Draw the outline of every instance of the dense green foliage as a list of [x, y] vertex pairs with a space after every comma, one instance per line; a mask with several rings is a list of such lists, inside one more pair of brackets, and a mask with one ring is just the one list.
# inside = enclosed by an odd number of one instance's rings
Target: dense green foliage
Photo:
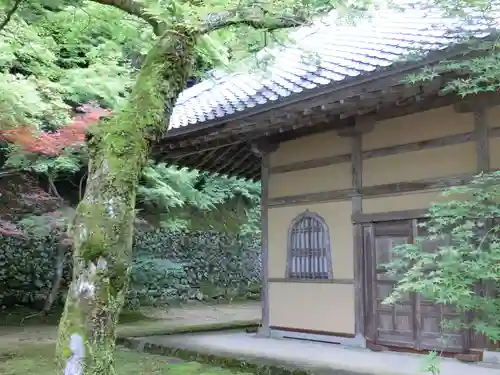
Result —
[[[386, 302], [393, 303], [408, 292], [418, 292], [438, 303], [454, 306], [460, 314], [473, 313], [471, 320], [446, 321], [445, 324], [455, 329], [470, 328], [494, 341], [500, 340], [500, 223], [498, 219], [500, 215], [500, 171], [487, 174], [479, 175], [468, 185], [449, 189], [444, 193], [449, 199], [432, 205], [428, 215], [429, 219], [423, 224], [428, 234], [424, 239], [441, 240], [441, 244], [436, 252], [427, 252], [421, 238], [415, 243], [394, 248], [394, 261], [389, 265], [391, 272], [402, 277], [392, 295]], [[482, 293], [475, 293], [479, 288], [483, 289]]]
[[[98, 100], [102, 105], [113, 108], [120, 105], [132, 81], [133, 70], [126, 58], [126, 53], [143, 52], [152, 41], [152, 33], [148, 29], [140, 27], [141, 22], [126, 16], [118, 10], [111, 8], [104, 8], [92, 2], [77, 3], [64, 5], [58, 2], [51, 2], [26, 1], [21, 3], [18, 10], [12, 17], [10, 21], [0, 32], [0, 66], [1, 98], [0, 123], [3, 128], [12, 126], [29, 124], [41, 129], [53, 129], [68, 122], [70, 105], [84, 103], [90, 100]], [[10, 9], [14, 3], [10, 1], [3, 1], [2, 14]]]
[[[198, 232], [188, 234], [162, 230], [139, 231], [135, 237], [134, 260], [131, 272], [131, 283], [126, 305], [131, 308], [149, 305], [159, 305], [195, 299], [202, 300], [245, 298], [256, 298], [260, 292], [260, 245], [258, 237], [247, 236], [242, 238], [230, 237], [214, 233]], [[0, 305], [4, 308], [11, 308], [18, 304], [41, 309], [51, 289], [55, 276], [58, 240], [54, 236], [31, 236], [26, 239], [5, 236], [0, 239]], [[58, 296], [58, 304], [62, 303], [68, 285], [71, 280], [71, 252], [68, 248], [65, 258], [63, 283]]]
[[[485, 38], [479, 42], [476, 35], [469, 33], [461, 27], [454, 29], [450, 29], [450, 33], [458, 33], [462, 36], [460, 42], [465, 44], [469, 44], [467, 52], [471, 52], [476, 57], [446, 60], [434, 66], [427, 67], [422, 71], [408, 76], [407, 81], [414, 84], [459, 72], [460, 77], [452, 79], [447, 79], [442, 93], [455, 93], [463, 97], [480, 93], [497, 92], [500, 88], [500, 54], [498, 50], [499, 43], [498, 38]], [[471, 14], [475, 14], [473, 23], [487, 25], [493, 28], [498, 27], [498, 20], [494, 18], [498, 13], [499, 3], [495, 0], [431, 0], [430, 4], [439, 6], [445, 16], [461, 19], [465, 22], [471, 22]], [[419, 54], [416, 50], [415, 58], [419, 59]]]
[[245, 233], [254, 233], [259, 232], [260, 205], [260, 183], [234, 178], [210, 175], [198, 171], [168, 167], [163, 164], [151, 164], [144, 169], [142, 181], [138, 193], [139, 206], [141, 210], [139, 214], [161, 227], [176, 230], [213, 230], [224, 232], [237, 233], [241, 231]]
[[[90, 2], [60, 2], [55, 1], [35, 2], [23, 1], [6, 26], [0, 31], [0, 129], [29, 125], [41, 130], [54, 130], [70, 122], [70, 109], [93, 100], [102, 107], [119, 110], [137, 73], [137, 68], [154, 40], [152, 30], [144, 21], [128, 15], [117, 9]], [[237, 231], [240, 224], [246, 223], [247, 213], [251, 223], [255, 224], [258, 218], [258, 196], [260, 189], [257, 183], [221, 177], [207, 176], [198, 172], [150, 163], [143, 174], [138, 200], [138, 209], [156, 224], [175, 229], [187, 229], [191, 224], [191, 218], [196, 217], [193, 228], [226, 229], [227, 224], [231, 224], [231, 231]], [[78, 172], [85, 171], [87, 160], [85, 148], [73, 153], [71, 149], [54, 156], [28, 154], [16, 148], [3, 149], [9, 156], [3, 167], [26, 170], [46, 176], [57, 184], [69, 181], [83, 193], [85, 174]], [[197, 50], [198, 56], [195, 76], [213, 67], [212, 61], [226, 49], [242, 58], [245, 49], [234, 33], [221, 30], [216, 36], [203, 39]], [[260, 39], [263, 33], [248, 28], [244, 32], [250, 36], [249, 45]], [[15, 5], [14, 1], [2, 0], [0, 7], [5, 13]], [[69, 198], [66, 192], [68, 185], [58, 192], [64, 198]], [[69, 203], [74, 205], [80, 199], [73, 194]], [[218, 41], [219, 36], [229, 36], [223, 44]], [[256, 230], [254, 225], [243, 230]]]

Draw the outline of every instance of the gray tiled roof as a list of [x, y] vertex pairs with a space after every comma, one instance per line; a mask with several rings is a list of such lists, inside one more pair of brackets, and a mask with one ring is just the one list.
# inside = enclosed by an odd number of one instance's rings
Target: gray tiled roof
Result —
[[[273, 58], [272, 63], [268, 65], [265, 72], [251, 72], [220, 74], [219, 78], [208, 79], [186, 90], [180, 95], [171, 117], [169, 129], [179, 128], [218, 121], [257, 107], [322, 86], [344, 83], [391, 66], [416, 50], [430, 51], [444, 49], [458, 40], [458, 28], [472, 32], [475, 37], [483, 37], [489, 35], [492, 29], [498, 26], [497, 22], [486, 21], [482, 15], [473, 22], [464, 23], [463, 21], [443, 16], [439, 10], [408, 9], [404, 11], [392, 9], [385, 9], [355, 23], [341, 25], [331, 17], [315, 22], [312, 26], [304, 27], [295, 32], [294, 38], [295, 42], [294, 46], [267, 51]], [[305, 57], [305, 53], [321, 57], [312, 59]]]

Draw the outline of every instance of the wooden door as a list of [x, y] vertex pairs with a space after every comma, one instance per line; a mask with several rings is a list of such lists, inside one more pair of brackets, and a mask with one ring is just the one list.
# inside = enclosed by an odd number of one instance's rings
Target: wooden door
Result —
[[[418, 293], [409, 293], [395, 306], [383, 305], [382, 301], [389, 296], [398, 280], [391, 275], [387, 274], [385, 269], [382, 265], [391, 261], [393, 256], [392, 249], [396, 246], [414, 241], [417, 235], [422, 236], [426, 233], [420, 233], [415, 220], [396, 221], [376, 223], [365, 227], [365, 250], [367, 265], [367, 286], [368, 296], [367, 328], [369, 337], [376, 343], [382, 345], [423, 350], [441, 350], [449, 352], [462, 352], [466, 346], [465, 334], [461, 332], [451, 332], [443, 329], [441, 323], [444, 318], [452, 319], [457, 316], [451, 307], [436, 304]], [[435, 251], [446, 239], [426, 240], [423, 247], [427, 251]]]
[[391, 221], [393, 222], [378, 223], [369, 228], [370, 237], [369, 251], [371, 267], [371, 274], [369, 278], [371, 286], [371, 305], [372, 309], [370, 333], [377, 344], [413, 348], [416, 337], [414, 321], [414, 295], [408, 294], [398, 305], [390, 306], [382, 304], [383, 300], [390, 295], [398, 280], [388, 275], [382, 265], [390, 262], [393, 255], [391, 250], [395, 247], [412, 241], [411, 221]]

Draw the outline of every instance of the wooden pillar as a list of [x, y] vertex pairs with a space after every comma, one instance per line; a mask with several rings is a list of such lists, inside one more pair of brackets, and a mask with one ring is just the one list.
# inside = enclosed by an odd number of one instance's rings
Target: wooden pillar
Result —
[[488, 127], [487, 118], [487, 109], [481, 108], [474, 111], [474, 128], [476, 149], [477, 167], [477, 172], [486, 172], [490, 170], [489, 143]]
[[[367, 299], [366, 293], [365, 272], [365, 258], [363, 246], [363, 228], [361, 224], [353, 223], [353, 259], [354, 277], [355, 281], [354, 285], [355, 309], [355, 336], [358, 346], [366, 346], [365, 332], [366, 326], [365, 315], [365, 306]], [[363, 165], [362, 158], [362, 140], [363, 134], [373, 130], [375, 119], [373, 116], [364, 116], [357, 119], [354, 127], [340, 131], [339, 136], [350, 137], [351, 145], [351, 166], [352, 188], [353, 193], [352, 202], [352, 211], [353, 217], [362, 213], [362, 169]]]
[[[473, 107], [474, 127], [474, 137], [476, 152], [476, 172], [488, 172], [490, 169], [489, 144], [489, 129], [487, 119], [487, 110], [484, 106], [476, 105]], [[472, 346], [478, 348], [482, 348], [486, 349], [488, 346], [487, 338], [483, 335], [472, 333]], [[488, 283], [482, 283], [484, 284], [477, 287], [477, 293], [483, 293], [487, 295], [491, 293], [491, 285]], [[469, 314], [468, 319], [472, 319], [472, 314]], [[486, 226], [483, 230], [487, 230]]]
[[[354, 276], [355, 282], [354, 286], [355, 304], [355, 334], [365, 338], [365, 321], [364, 302], [365, 298], [364, 283], [363, 229], [361, 224], [354, 223], [353, 226], [353, 244]], [[362, 214], [362, 197], [361, 193], [362, 183], [362, 134], [358, 133], [351, 137], [351, 160], [352, 186], [354, 193], [352, 200], [352, 214]]]
[[269, 287], [268, 283], [269, 271], [269, 251], [268, 240], [269, 236], [268, 213], [268, 207], [267, 203], [269, 187], [269, 154], [267, 153], [262, 157], [261, 174], [261, 223], [262, 227], [261, 231], [262, 251], [262, 267], [261, 265], [262, 279], [261, 294], [262, 308], [261, 335], [268, 337], [270, 336], [269, 319]]
[[270, 154], [278, 149], [278, 145], [261, 142], [252, 146], [254, 153], [261, 158], [261, 307], [262, 311], [261, 320], [261, 325], [258, 334], [264, 337], [270, 337], [269, 304], [269, 287], [268, 283], [269, 273], [269, 245], [268, 203], [269, 179]]

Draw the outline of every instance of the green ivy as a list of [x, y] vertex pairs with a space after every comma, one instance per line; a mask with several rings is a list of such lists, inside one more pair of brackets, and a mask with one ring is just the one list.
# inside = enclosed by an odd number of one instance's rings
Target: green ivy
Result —
[[136, 237], [134, 250], [135, 258], [132, 274], [132, 281], [129, 293], [129, 305], [140, 305], [172, 301], [226, 299], [257, 297], [260, 292], [260, 244], [258, 236], [229, 236], [214, 232], [197, 232], [186, 234], [164, 230], [158, 230], [142, 233]]
[[[41, 308], [45, 299], [49, 293], [55, 276], [55, 266], [54, 262], [57, 254], [57, 243], [51, 236], [35, 237], [31, 239], [4, 236], [0, 238], [0, 305], [5, 308], [15, 305], [24, 305], [31, 306], [35, 308]], [[71, 275], [69, 267], [65, 267], [64, 272], [64, 281], [70, 280]], [[68, 253], [66, 265], [72, 259]]]

